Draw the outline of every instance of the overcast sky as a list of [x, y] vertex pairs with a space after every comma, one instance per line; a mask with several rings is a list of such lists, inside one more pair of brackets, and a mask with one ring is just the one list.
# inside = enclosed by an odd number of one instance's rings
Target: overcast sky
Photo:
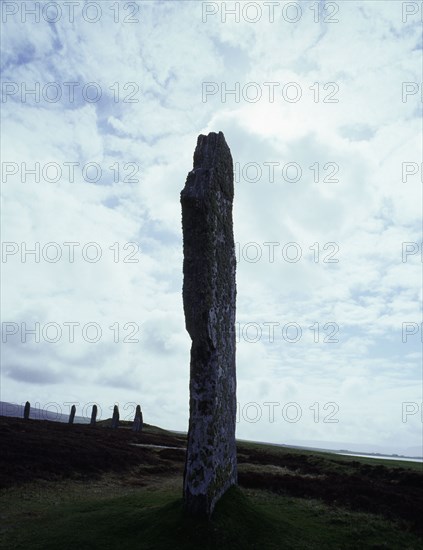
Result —
[[98, 402], [104, 419], [118, 402], [122, 418], [132, 418], [135, 404], [141, 404], [146, 422], [177, 430], [187, 430], [190, 339], [185, 329], [182, 301], [182, 243], [180, 194], [189, 171], [198, 134], [223, 131], [235, 163], [234, 233], [237, 246], [237, 367], [239, 414], [237, 437], [281, 443], [303, 440], [334, 441], [403, 449], [422, 446], [422, 134], [422, 8], [419, 2], [384, 1], [296, 2], [204, 2], [196, 1], [80, 2], [2, 2], [2, 347], [1, 400], [67, 411], [76, 402], [78, 416]]

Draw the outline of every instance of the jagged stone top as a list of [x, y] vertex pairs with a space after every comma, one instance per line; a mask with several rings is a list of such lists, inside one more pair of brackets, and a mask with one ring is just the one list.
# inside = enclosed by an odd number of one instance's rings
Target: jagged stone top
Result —
[[224, 134], [220, 131], [219, 133], [211, 132], [206, 136], [202, 134], [198, 136], [193, 162], [193, 170], [189, 172], [185, 187], [183, 191], [183, 195], [188, 195], [192, 197], [204, 197], [205, 193], [215, 191], [214, 185], [218, 184], [221, 191], [229, 200], [233, 200], [234, 193], [233, 178], [233, 169], [232, 158], [230, 149], [225, 140]]

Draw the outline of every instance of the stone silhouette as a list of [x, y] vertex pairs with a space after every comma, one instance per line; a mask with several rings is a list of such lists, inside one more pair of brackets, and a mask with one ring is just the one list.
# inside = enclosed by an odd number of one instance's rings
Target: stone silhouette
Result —
[[236, 377], [235, 358], [236, 262], [233, 231], [232, 210], [234, 193], [232, 156], [223, 132], [199, 135], [194, 156], [194, 168], [188, 175], [181, 197], [184, 260], [183, 265], [183, 299], [186, 328], [192, 340], [190, 370], [190, 413], [187, 451], [184, 478], [184, 498], [186, 511], [190, 514], [210, 517], [217, 501], [230, 486], [237, 483], [237, 470], [235, 432], [236, 412]]
[[97, 405], [94, 404], [92, 408], [92, 411], [90, 423], [91, 426], [95, 426], [96, 424], [97, 410]]
[[28, 400], [25, 404], [24, 411], [24, 419], [27, 420], [29, 419], [30, 413], [30, 403]]
[[137, 405], [134, 420], [132, 429], [134, 432], [138, 432], [142, 431], [143, 425], [143, 417], [140, 405]]
[[74, 405], [72, 405], [71, 409], [68, 423], [71, 424], [75, 423], [74, 422], [74, 419], [76, 411], [76, 406]]
[[117, 429], [119, 425], [119, 417], [120, 419], [118, 407], [119, 406], [115, 405], [113, 411], [112, 421], [111, 425], [112, 429]]

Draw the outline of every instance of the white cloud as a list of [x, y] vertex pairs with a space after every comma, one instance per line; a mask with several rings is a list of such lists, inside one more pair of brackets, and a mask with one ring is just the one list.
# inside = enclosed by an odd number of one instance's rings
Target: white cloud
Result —
[[[238, 402], [260, 404], [263, 415], [257, 423], [240, 418], [239, 436], [281, 442], [291, 439], [336, 440], [402, 446], [419, 445], [422, 429], [413, 416], [402, 423], [402, 402], [421, 402], [421, 329], [402, 343], [403, 322], [421, 323], [421, 137], [419, 92], [402, 100], [402, 82], [421, 82], [421, 30], [412, 17], [404, 24], [399, 2], [339, 2], [338, 23], [315, 22], [314, 2], [300, 2], [302, 18], [295, 24], [282, 19], [277, 10], [274, 24], [263, 15], [259, 23], [220, 21], [220, 13], [202, 22], [202, 2], [139, 2], [139, 24], [113, 23], [113, 12], [102, 1], [103, 15], [99, 23], [87, 23], [77, 9], [74, 25], [64, 17], [56, 24], [20, 22], [20, 14], [4, 23], [3, 80], [32, 88], [40, 81], [40, 100], [21, 102], [21, 88], [3, 103], [3, 161], [16, 164], [19, 172], [2, 180], [2, 239], [19, 247], [3, 264], [3, 321], [19, 325], [19, 332], [3, 344], [2, 400], [53, 402], [99, 402], [106, 416], [115, 401], [130, 415], [132, 403], [141, 401], [147, 421], [175, 429], [186, 429], [188, 414], [189, 338], [185, 330], [182, 303], [182, 258], [180, 193], [189, 170], [198, 133], [223, 130], [237, 165], [234, 211], [235, 237], [241, 252], [237, 273], [238, 300], [237, 319], [241, 326], [251, 323], [263, 330], [261, 340], [253, 344], [242, 337], [238, 345]], [[20, 322], [30, 327], [36, 322], [53, 323], [80, 322], [74, 342], [63, 336], [58, 343], [21, 341]], [[35, 164], [58, 163], [64, 171], [59, 182], [20, 180], [23, 161], [30, 169]], [[88, 343], [78, 329], [93, 321], [103, 329], [99, 343]], [[100, 182], [87, 181], [81, 169], [88, 163], [97, 163], [103, 172]], [[295, 423], [282, 418], [283, 405], [298, 402], [302, 417]], [[59, 102], [48, 102], [44, 96], [46, 82], [57, 82], [63, 94]], [[316, 402], [322, 419], [332, 411], [321, 407], [336, 402], [338, 423], [314, 421]], [[43, 257], [44, 245], [57, 242], [63, 257], [54, 264]], [[87, 101], [81, 91], [88, 82], [96, 82], [102, 93], [98, 102]], [[88, 261], [82, 254], [85, 244], [95, 242], [103, 254], [97, 263]], [[40, 261], [21, 261], [22, 242], [30, 249], [40, 242]], [[264, 402], [280, 402], [279, 422], [266, 421]], [[289, 322], [301, 327], [301, 339], [293, 344], [282, 328]], [[284, 246], [293, 241], [302, 253], [297, 263], [288, 260]], [[284, 92], [302, 92], [298, 102], [289, 102], [281, 91], [289, 81], [297, 84]], [[242, 255], [250, 242], [262, 253], [257, 263]], [[214, 82], [219, 92], [203, 101], [202, 83]], [[404, 242], [415, 243], [419, 250], [401, 261]], [[282, 171], [291, 162], [301, 167], [301, 179], [291, 182], [293, 171]], [[241, 89], [238, 101], [230, 94], [222, 101], [223, 88], [233, 89], [237, 81]], [[77, 82], [75, 101], [70, 103], [64, 82]], [[139, 343], [123, 342], [136, 324]], [[79, 163], [72, 183], [64, 163]], [[80, 242], [70, 263], [66, 242]], [[263, 97], [254, 104], [246, 94], [259, 89]], [[337, 325], [337, 344], [323, 341]], [[403, 182], [403, 162], [416, 171]], [[268, 323], [275, 323], [275, 340], [268, 341]], [[268, 82], [276, 83], [274, 101], [269, 100]], [[276, 243], [274, 262], [269, 261], [269, 242]], [[275, 166], [274, 181], [269, 179], [269, 162]], [[244, 172], [247, 162], [257, 167]], [[119, 323], [119, 342], [113, 341]], [[258, 166], [262, 176], [253, 181]], [[257, 83], [245, 92], [245, 84]], [[124, 245], [135, 242], [137, 250]]]

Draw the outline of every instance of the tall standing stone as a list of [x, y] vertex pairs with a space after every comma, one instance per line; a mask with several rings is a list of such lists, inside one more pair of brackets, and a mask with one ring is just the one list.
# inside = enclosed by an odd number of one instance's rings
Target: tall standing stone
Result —
[[27, 420], [29, 419], [30, 413], [30, 403], [28, 400], [25, 404], [24, 411], [24, 419]]
[[232, 156], [223, 134], [199, 135], [194, 156], [194, 168], [189, 173], [181, 195], [184, 263], [183, 299], [186, 327], [192, 341], [190, 368], [190, 413], [187, 451], [184, 478], [184, 499], [187, 512], [192, 515], [210, 516], [218, 500], [230, 486], [237, 483], [237, 469], [235, 436], [236, 410], [236, 378], [235, 359], [236, 261], [233, 231], [232, 210], [234, 193]]

